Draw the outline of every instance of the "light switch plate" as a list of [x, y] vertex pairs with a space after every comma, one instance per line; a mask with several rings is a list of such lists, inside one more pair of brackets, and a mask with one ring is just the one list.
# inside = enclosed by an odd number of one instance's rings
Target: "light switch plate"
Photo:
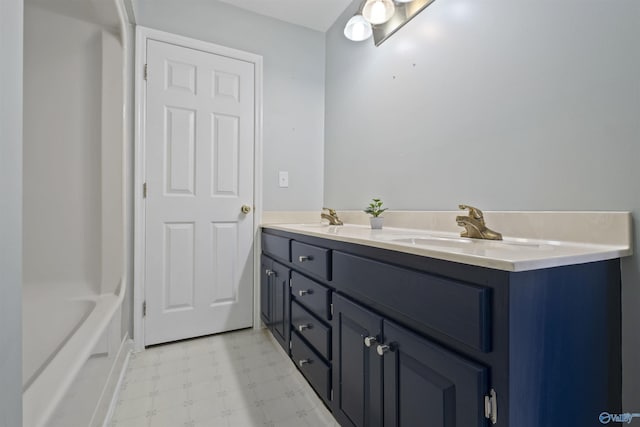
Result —
[[287, 188], [289, 185], [289, 178], [288, 171], [279, 171], [279, 187], [283, 188]]

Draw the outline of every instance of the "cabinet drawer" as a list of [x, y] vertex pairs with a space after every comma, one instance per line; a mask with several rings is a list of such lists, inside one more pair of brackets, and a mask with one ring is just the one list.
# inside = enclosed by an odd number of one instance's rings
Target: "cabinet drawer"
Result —
[[297, 301], [322, 319], [330, 321], [330, 290], [324, 286], [294, 271], [293, 270], [291, 278], [291, 291], [293, 296]]
[[333, 284], [335, 288], [377, 309], [391, 317], [396, 317], [412, 327], [426, 333], [435, 330], [474, 348], [488, 353], [491, 349], [491, 289], [394, 266], [365, 258], [335, 251], [333, 255]]
[[331, 328], [327, 326], [307, 310], [293, 300], [291, 310], [291, 326], [295, 330], [309, 342], [324, 358], [329, 360], [331, 357], [330, 342], [331, 344]]
[[315, 275], [323, 279], [331, 280], [331, 250], [315, 246], [294, 241], [291, 242], [291, 260], [294, 266], [298, 269]]
[[285, 238], [268, 234], [262, 233], [262, 251], [270, 255], [278, 258], [285, 261], [290, 262], [290, 239]]
[[331, 381], [331, 367], [306, 344], [299, 336], [297, 332], [293, 332], [291, 338], [291, 352], [292, 358], [296, 365], [305, 377], [320, 396], [324, 400], [328, 403], [330, 401]]

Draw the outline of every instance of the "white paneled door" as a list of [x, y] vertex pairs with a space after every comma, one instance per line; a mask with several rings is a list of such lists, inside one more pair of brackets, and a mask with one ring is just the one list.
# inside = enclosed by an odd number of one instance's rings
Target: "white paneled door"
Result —
[[146, 309], [144, 325], [145, 346], [252, 326], [253, 300], [253, 230], [254, 101], [254, 64], [204, 51], [147, 39], [146, 108], [144, 146], [146, 191], [145, 206], [145, 274], [144, 282]]

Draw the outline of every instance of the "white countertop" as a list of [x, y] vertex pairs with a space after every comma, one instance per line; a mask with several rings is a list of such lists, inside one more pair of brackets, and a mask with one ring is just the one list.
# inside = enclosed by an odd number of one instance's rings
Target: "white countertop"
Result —
[[[304, 224], [263, 223], [262, 228], [278, 230], [401, 252], [444, 260], [514, 272], [591, 262], [624, 257], [632, 254], [630, 240], [622, 238], [619, 242], [612, 242], [610, 236], [603, 243], [596, 229], [593, 242], [581, 242], [504, 236], [504, 241], [496, 241], [461, 238], [458, 232], [449, 231], [394, 227], [386, 227], [381, 230], [372, 230], [368, 225], [346, 224], [342, 226], [333, 226], [318, 222]], [[621, 236], [630, 235], [630, 228], [629, 233], [621, 232]], [[593, 217], [589, 226], [593, 231]], [[601, 217], [605, 214], [597, 213]]]

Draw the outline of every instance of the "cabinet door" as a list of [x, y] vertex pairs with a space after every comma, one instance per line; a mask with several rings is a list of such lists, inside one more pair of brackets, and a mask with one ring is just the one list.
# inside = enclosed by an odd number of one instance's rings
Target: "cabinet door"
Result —
[[382, 318], [341, 296], [334, 294], [334, 313], [332, 322], [333, 336], [333, 387], [334, 393], [332, 405], [334, 416], [343, 427], [350, 426], [364, 426], [371, 427], [382, 426], [382, 360], [376, 353], [377, 341], [381, 339]]
[[285, 266], [274, 261], [272, 268], [273, 273], [271, 276], [272, 298], [272, 313], [271, 324], [272, 332], [274, 336], [287, 353], [289, 353], [290, 310], [290, 297], [289, 286], [290, 270]]
[[487, 421], [484, 416], [484, 396], [488, 390], [488, 375], [487, 368], [449, 351], [416, 334], [385, 320], [383, 325], [385, 344], [378, 349], [384, 361], [384, 427], [401, 426], [460, 427], [487, 427]]
[[272, 308], [272, 301], [271, 278], [273, 261], [269, 258], [263, 255], [261, 257], [260, 291], [260, 316], [266, 327], [271, 327], [271, 320], [272, 316], [271, 312]]

